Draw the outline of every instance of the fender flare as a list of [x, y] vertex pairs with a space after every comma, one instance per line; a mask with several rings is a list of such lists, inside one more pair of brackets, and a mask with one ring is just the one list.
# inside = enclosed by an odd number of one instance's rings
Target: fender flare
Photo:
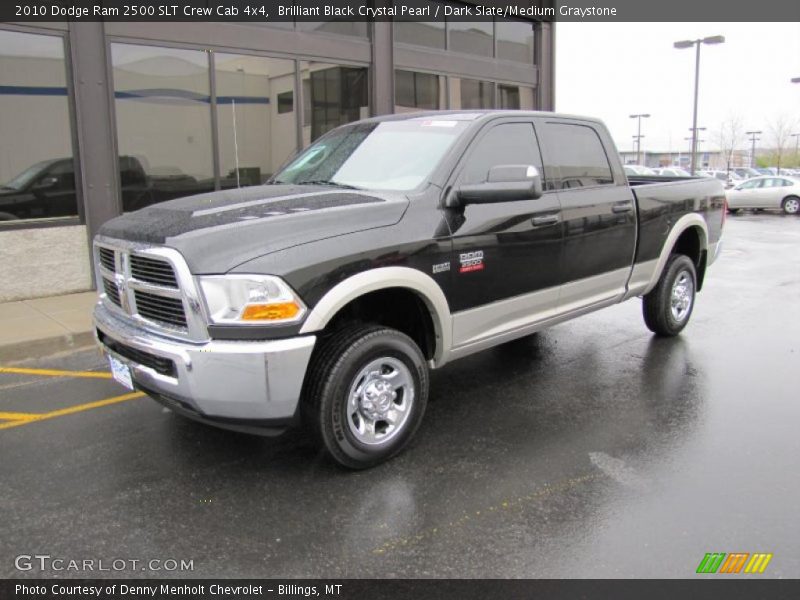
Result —
[[434, 327], [436, 346], [432, 366], [438, 367], [446, 363], [452, 344], [452, 320], [448, 302], [440, 286], [432, 277], [418, 270], [407, 267], [381, 267], [356, 274], [337, 284], [320, 299], [308, 315], [299, 333], [304, 334], [317, 332], [325, 328], [332, 318], [346, 305], [359, 297], [371, 292], [391, 288], [406, 288], [418, 294], [425, 304], [430, 314]]
[[708, 228], [706, 222], [702, 216], [697, 213], [689, 213], [681, 217], [672, 227], [665, 241], [650, 280], [641, 295], [649, 293], [657, 284], [675, 245], [678, 239], [683, 232], [690, 228], [695, 227], [699, 228], [701, 233], [700, 240], [700, 249], [701, 253], [708, 250]]

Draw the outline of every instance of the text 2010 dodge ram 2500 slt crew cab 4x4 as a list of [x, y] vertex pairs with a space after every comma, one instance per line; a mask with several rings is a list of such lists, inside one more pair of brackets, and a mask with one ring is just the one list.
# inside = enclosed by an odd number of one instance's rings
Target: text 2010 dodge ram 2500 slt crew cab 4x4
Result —
[[718, 254], [726, 200], [720, 182], [711, 179], [627, 178], [606, 128], [597, 120], [538, 112], [491, 111], [419, 113], [368, 119], [333, 129], [296, 157], [266, 185], [176, 199], [119, 217], [104, 225], [94, 243], [99, 299], [95, 312], [96, 335], [118, 379], [191, 418], [238, 431], [275, 433], [300, 422], [308, 423], [333, 457], [353, 469], [373, 465], [401, 451], [419, 427], [428, 398], [429, 370], [453, 360], [635, 296], [643, 296], [644, 323], [658, 335], [676, 335], [686, 326], [708, 267]]

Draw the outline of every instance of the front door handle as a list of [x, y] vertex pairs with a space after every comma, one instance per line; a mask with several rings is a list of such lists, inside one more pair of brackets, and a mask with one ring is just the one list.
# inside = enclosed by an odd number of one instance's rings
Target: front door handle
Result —
[[537, 227], [541, 226], [554, 225], [559, 222], [559, 216], [554, 214], [550, 215], [545, 215], [541, 216], [533, 217], [531, 221], [532, 225]]
[[633, 207], [632, 203], [625, 203], [623, 204], [617, 204], [612, 207], [612, 213], [624, 213], [632, 211]]

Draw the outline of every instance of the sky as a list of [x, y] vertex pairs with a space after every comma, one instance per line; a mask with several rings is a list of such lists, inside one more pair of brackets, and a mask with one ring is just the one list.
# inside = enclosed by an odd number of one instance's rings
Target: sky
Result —
[[674, 41], [724, 35], [725, 44], [701, 46], [698, 125], [708, 129], [700, 134], [701, 150], [714, 149], [721, 124], [736, 116], [741, 117], [745, 131], [763, 130], [761, 145], [769, 144], [769, 123], [782, 116], [794, 122], [793, 132], [800, 132], [800, 85], [789, 82], [800, 75], [800, 23], [560, 23], [556, 24], [556, 111], [598, 117], [604, 120], [621, 151], [632, 150], [637, 121], [630, 114], [649, 113], [652, 117], [642, 120], [642, 151], [688, 151], [691, 143], [683, 138], [691, 136], [695, 53], [694, 48], [679, 50], [673, 48]]

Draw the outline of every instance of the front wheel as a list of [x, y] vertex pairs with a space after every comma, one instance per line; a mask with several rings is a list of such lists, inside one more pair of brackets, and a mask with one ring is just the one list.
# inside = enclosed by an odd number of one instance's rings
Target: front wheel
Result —
[[800, 198], [793, 196], [791, 196], [784, 199], [782, 203], [782, 208], [785, 214], [794, 215], [798, 214], [800, 211]]
[[657, 284], [643, 299], [643, 314], [646, 326], [657, 335], [670, 337], [678, 335], [688, 323], [694, 306], [696, 290], [696, 272], [694, 263], [687, 256], [680, 254], [671, 255]]
[[302, 402], [303, 411], [315, 434], [335, 460], [347, 468], [360, 469], [374, 466], [399, 453], [409, 442], [421, 423], [428, 397], [428, 369], [424, 356], [415, 342], [400, 331], [379, 326], [354, 325], [338, 331], [322, 341], [310, 364]]

